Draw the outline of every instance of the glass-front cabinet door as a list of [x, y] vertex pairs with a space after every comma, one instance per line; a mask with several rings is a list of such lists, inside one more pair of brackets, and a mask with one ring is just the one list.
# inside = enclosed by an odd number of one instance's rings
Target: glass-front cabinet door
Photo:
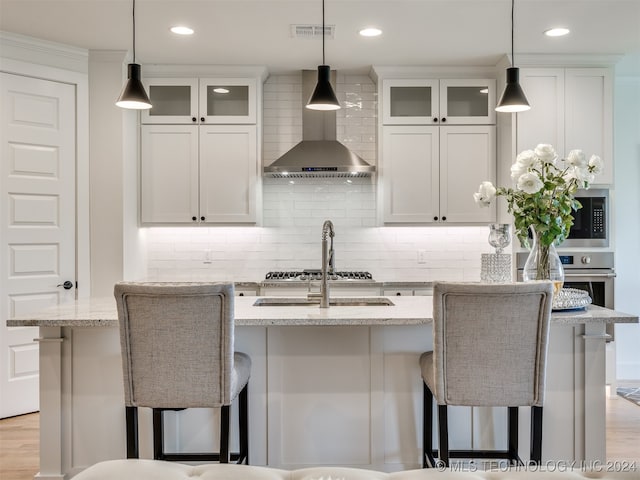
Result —
[[193, 78], [150, 78], [143, 80], [153, 108], [142, 111], [142, 124], [195, 124], [199, 122], [198, 113], [198, 80]]
[[494, 79], [452, 79], [450, 80], [440, 80], [440, 99], [439, 112], [440, 124], [495, 124], [496, 84]]
[[200, 88], [199, 109], [202, 123], [215, 124], [256, 124], [256, 89], [257, 85], [255, 79], [211, 78], [200, 79]]
[[438, 123], [438, 80], [404, 79], [384, 79], [383, 84], [383, 125], [421, 125]]

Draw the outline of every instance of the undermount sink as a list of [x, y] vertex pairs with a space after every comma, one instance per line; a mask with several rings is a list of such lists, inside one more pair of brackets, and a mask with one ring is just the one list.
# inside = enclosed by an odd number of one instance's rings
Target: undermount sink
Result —
[[[329, 302], [330, 306], [391, 306], [395, 305], [392, 301], [385, 297], [344, 297], [340, 298], [330, 298]], [[319, 305], [319, 299], [309, 299], [305, 297], [263, 297], [257, 299], [252, 306], [304, 306]]]

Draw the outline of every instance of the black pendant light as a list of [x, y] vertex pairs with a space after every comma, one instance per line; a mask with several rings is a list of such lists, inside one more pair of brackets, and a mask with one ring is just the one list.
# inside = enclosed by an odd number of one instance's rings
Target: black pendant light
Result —
[[511, 21], [511, 41], [512, 53], [511, 57], [512, 61], [511, 67], [506, 69], [506, 86], [495, 110], [498, 112], [512, 113], [525, 111], [531, 108], [523, 91], [519, 83], [519, 69], [515, 67], [514, 50], [514, 8], [515, 0], [512, 0]]
[[318, 65], [318, 79], [317, 84], [305, 108], [316, 110], [336, 110], [341, 108], [330, 82], [330, 67], [325, 64], [325, 7], [324, 0], [322, 0], [322, 65]]
[[133, 0], [133, 8], [132, 12], [133, 26], [133, 63], [128, 64], [128, 80], [116, 102], [116, 106], [127, 109], [150, 109], [152, 105], [141, 81], [141, 66], [135, 62], [135, 0]]

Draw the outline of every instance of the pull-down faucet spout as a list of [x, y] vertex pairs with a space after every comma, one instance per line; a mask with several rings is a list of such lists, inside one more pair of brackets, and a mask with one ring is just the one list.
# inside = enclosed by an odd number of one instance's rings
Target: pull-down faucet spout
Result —
[[[322, 269], [321, 292], [321, 297], [320, 308], [329, 308], [329, 302], [330, 292], [329, 285], [329, 276], [334, 274], [335, 268], [335, 260], [333, 242], [335, 233], [333, 224], [330, 220], [326, 220], [323, 225], [322, 230]], [[330, 245], [328, 245], [327, 236], [329, 237]]]
[[[329, 277], [335, 274], [335, 254], [333, 244], [333, 239], [335, 234], [333, 225], [330, 220], [326, 220], [323, 225], [322, 230], [322, 241], [321, 245], [322, 249], [322, 262], [321, 269], [322, 275], [320, 289], [320, 308], [328, 308], [330, 295], [329, 288]], [[309, 294], [309, 297], [316, 297], [319, 295], [317, 294]]]

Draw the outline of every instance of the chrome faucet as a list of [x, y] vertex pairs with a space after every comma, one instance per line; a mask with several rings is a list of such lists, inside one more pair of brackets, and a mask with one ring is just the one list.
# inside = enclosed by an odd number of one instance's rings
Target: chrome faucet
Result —
[[[330, 220], [326, 220], [323, 225], [322, 230], [322, 262], [321, 269], [322, 275], [320, 289], [320, 293], [309, 293], [308, 298], [320, 297], [320, 308], [329, 308], [329, 297], [330, 297], [328, 280], [330, 275], [333, 276], [335, 272], [335, 258], [333, 245], [334, 229], [332, 222]], [[327, 239], [329, 236], [329, 242]]]

